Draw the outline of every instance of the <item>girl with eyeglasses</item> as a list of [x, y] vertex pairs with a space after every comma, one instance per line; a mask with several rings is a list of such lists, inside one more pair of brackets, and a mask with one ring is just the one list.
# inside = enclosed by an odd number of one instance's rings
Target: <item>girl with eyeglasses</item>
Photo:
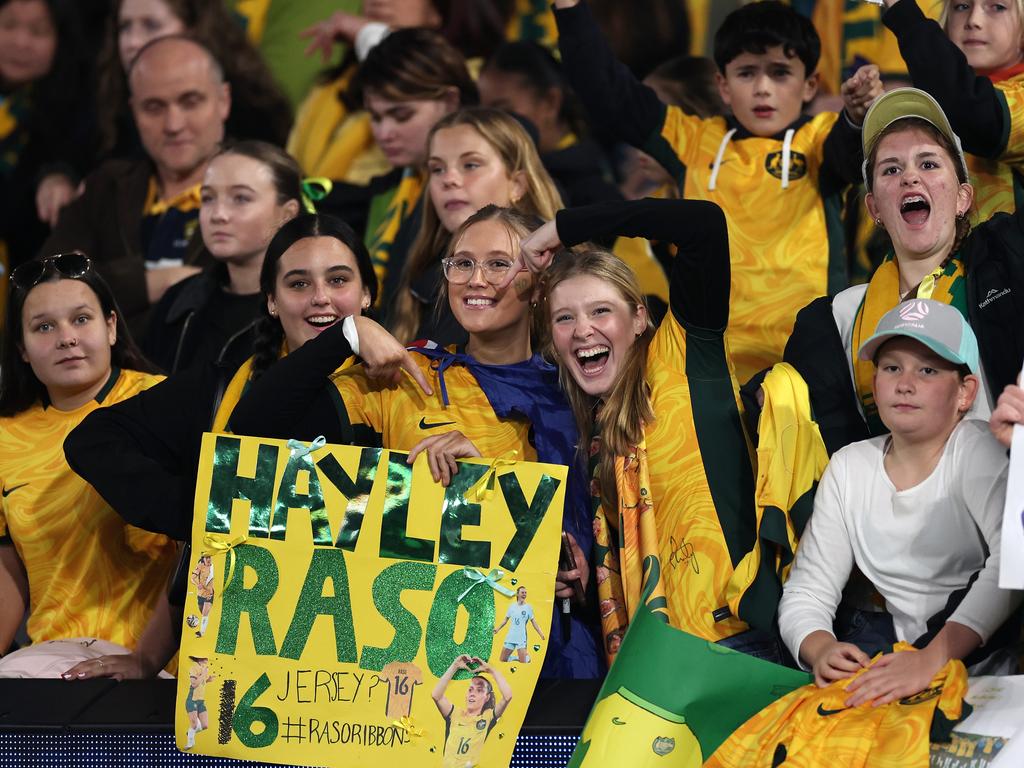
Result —
[[[443, 261], [441, 296], [469, 338], [464, 346], [443, 347], [431, 341], [413, 345], [416, 370], [429, 385], [429, 393], [408, 375], [373, 381], [362, 365], [333, 374], [346, 347], [342, 328], [331, 329], [275, 365], [249, 388], [232, 415], [232, 425], [239, 433], [308, 440], [322, 433], [329, 442], [374, 445], [409, 453], [408, 464], [424, 453], [433, 479], [443, 484], [468, 483], [467, 476], [459, 477], [457, 459], [470, 457], [511, 458], [569, 465], [571, 471], [562, 523], [575, 557], [581, 564], [592, 543], [587, 481], [576, 443], [573, 414], [560, 389], [555, 369], [532, 351], [530, 300], [535, 286], [529, 272], [515, 275], [506, 289], [497, 286], [508, 278], [522, 238], [541, 224], [539, 218], [491, 205], [467, 217], [455, 230]], [[604, 674], [597, 646], [596, 600], [590, 599], [586, 604], [564, 605], [568, 611], [552, 625], [543, 672], [546, 676], [593, 678]], [[569, 582], [579, 577], [585, 594], [589, 575], [584, 571], [560, 574], [559, 596], [567, 600], [574, 594]], [[359, 327], [358, 348], [378, 345], [384, 331], [368, 322]]]
[[[65, 436], [89, 414], [154, 386], [159, 380], [130, 338], [109, 288], [83, 254], [69, 252], [26, 263], [11, 273], [0, 385], [0, 651], [8, 650], [25, 613], [29, 611], [27, 630], [32, 644], [75, 639], [97, 639], [96, 647], [130, 649], [136, 647], [173, 564], [174, 545], [164, 536], [148, 533], [126, 523], [87, 482], [71, 471], [61, 449]], [[35, 647], [0, 663], [0, 675], [56, 676], [60, 670], [41, 670]], [[65, 645], [66, 664], [92, 655], [85, 640]]]

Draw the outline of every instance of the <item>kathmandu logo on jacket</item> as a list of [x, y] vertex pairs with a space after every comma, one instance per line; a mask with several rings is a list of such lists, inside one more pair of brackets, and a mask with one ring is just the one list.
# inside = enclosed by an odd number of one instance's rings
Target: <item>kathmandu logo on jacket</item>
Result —
[[[799, 152], [791, 151], [789, 161], [789, 180], [792, 181], [799, 179], [805, 176], [807, 172], [807, 163], [806, 156]], [[767, 154], [765, 162], [765, 169], [774, 177], [781, 180], [783, 177], [783, 172], [782, 151], [778, 151]]]
[[979, 309], [983, 309], [991, 303], [996, 300], [1010, 294], [1011, 290], [1012, 289], [1006, 288], [1001, 291], [997, 291], [996, 289], [990, 289], [987, 293], [985, 299], [978, 304]]

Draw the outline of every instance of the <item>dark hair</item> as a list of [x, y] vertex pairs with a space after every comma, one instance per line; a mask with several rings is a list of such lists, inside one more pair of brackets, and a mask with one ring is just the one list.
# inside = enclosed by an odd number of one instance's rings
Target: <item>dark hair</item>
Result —
[[494, 53], [483, 66], [482, 71], [495, 70], [519, 76], [524, 86], [534, 93], [537, 98], [542, 98], [553, 89], [557, 89], [562, 97], [558, 120], [579, 136], [586, 132], [586, 122], [582, 115], [581, 108], [564, 75], [560, 64], [550, 52], [538, 43], [531, 41], [506, 42], [496, 49]]
[[705, 57], [684, 55], [672, 58], [657, 67], [647, 76], [646, 81], [657, 80], [661, 91], [669, 97], [668, 103], [679, 107], [688, 114], [706, 118], [724, 114], [726, 110], [715, 82], [716, 68], [714, 62]]
[[488, 709], [494, 710], [496, 706], [496, 698], [494, 692], [493, 685], [490, 680], [482, 675], [478, 674], [471, 677], [470, 682], [478, 679], [482, 681], [486, 684], [487, 694], [483, 705], [481, 708], [481, 713]]
[[478, 102], [477, 88], [467, 69], [464, 56], [437, 32], [422, 28], [409, 28], [394, 31], [372, 49], [353, 77], [347, 96], [351, 109], [362, 109], [367, 91], [372, 91], [391, 101], [439, 100], [444, 98], [449, 89], [456, 88], [459, 94], [459, 105], [472, 105]]
[[277, 193], [277, 202], [280, 206], [293, 199], [301, 203], [303, 198], [302, 183], [302, 172], [296, 160], [282, 149], [266, 142], [255, 140], [246, 140], [227, 143], [215, 154], [214, 158], [225, 155], [237, 155], [250, 158], [265, 165], [271, 172], [275, 189]]
[[[45, 142], [43, 146], [49, 149], [62, 146], [68, 139], [68, 121], [77, 119], [83, 109], [83, 95], [87, 90], [87, 79], [90, 67], [82, 34], [82, 24], [75, 0], [42, 0], [48, 11], [55, 31], [56, 43], [53, 60], [48, 72], [32, 84], [32, 109], [30, 119], [33, 133], [42, 137]], [[13, 0], [0, 0], [0, 8], [7, 5]]]
[[[287, 139], [293, 117], [291, 103], [278, 86], [259, 51], [250, 43], [242, 26], [224, 3], [217, 0], [161, 0], [182, 23], [189, 34], [210, 50], [215, 60], [222, 66], [231, 90], [232, 104], [226, 127], [226, 134], [248, 138], [260, 138], [283, 146]], [[122, 0], [113, 2], [105, 38], [96, 65], [97, 87], [97, 124], [100, 153], [109, 154], [124, 147], [127, 137], [121, 133], [134, 127], [129, 106], [127, 77], [119, 57], [118, 35], [119, 17]]]
[[744, 53], [762, 54], [772, 47], [781, 46], [786, 56], [799, 58], [805, 67], [805, 77], [810, 77], [817, 69], [821, 48], [821, 41], [811, 21], [788, 5], [776, 0], [764, 0], [746, 5], [728, 14], [716, 33], [714, 39], [714, 60], [719, 70], [724, 74], [727, 64]]
[[39, 284], [74, 279], [87, 285], [97, 297], [104, 318], [109, 318], [112, 312], [116, 317], [116, 339], [111, 349], [111, 366], [150, 373], [157, 373], [156, 367], [146, 359], [135, 343], [109, 286], [93, 267], [79, 278], [66, 278], [50, 267], [39, 282], [26, 290], [10, 282], [2, 357], [0, 361], [0, 416], [13, 416], [29, 408], [37, 402], [46, 401], [48, 393], [21, 354], [23, 333], [22, 312], [27, 295]]
[[[467, 58], [479, 58], [487, 56], [505, 40], [507, 26], [513, 10], [515, 0], [431, 0], [429, 1], [440, 18], [440, 26], [436, 31]], [[354, 54], [354, 46], [350, 46], [338, 64], [322, 71], [318, 77], [319, 82], [330, 83], [360, 64]], [[356, 108], [361, 107], [361, 99], [355, 99]]]
[[[931, 123], [921, 118], [911, 116], [893, 121], [878, 133], [867, 155], [866, 162], [865, 187], [868, 192], [872, 192], [874, 170], [880, 145], [883, 138], [891, 134], [913, 129], [918, 129], [928, 134], [948, 155], [956, 173], [959, 183], [970, 183], [964, 165], [960, 162], [958, 149], [948, 137]], [[956, 216], [954, 244], [949, 253], [955, 253], [971, 229], [970, 213], [973, 205], [961, 216]]]
[[[365, 245], [348, 224], [336, 217], [328, 214], [303, 213], [283, 224], [268, 245], [260, 273], [260, 290], [266, 298], [275, 295], [279, 261], [291, 246], [302, 239], [317, 237], [333, 237], [346, 246], [354, 255], [362, 284], [369, 291], [371, 307], [375, 300], [377, 292], [377, 280], [370, 257]], [[279, 358], [284, 336], [283, 328], [279, 320], [270, 316], [265, 301], [261, 306], [259, 321], [256, 328], [256, 337], [253, 343], [253, 361], [251, 378], [255, 379]]]

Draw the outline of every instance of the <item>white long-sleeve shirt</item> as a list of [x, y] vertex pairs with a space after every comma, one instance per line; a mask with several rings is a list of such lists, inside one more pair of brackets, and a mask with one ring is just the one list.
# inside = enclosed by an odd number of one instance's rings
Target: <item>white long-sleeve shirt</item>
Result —
[[975, 572], [979, 575], [948, 620], [967, 625], [986, 641], [1020, 602], [1021, 593], [998, 588], [1000, 537], [1008, 461], [1003, 448], [992, 438], [984, 421], [964, 420], [955, 428], [933, 473], [916, 487], [896, 491], [882, 463], [888, 436], [853, 443], [834, 454], [818, 486], [812, 517], [800, 542], [778, 611], [782, 638], [796, 659], [803, 640], [814, 630], [833, 632], [834, 613], [855, 563], [880, 593], [893, 619], [897, 639], [913, 642], [926, 632], [926, 621], [943, 609], [951, 593], [966, 587]]

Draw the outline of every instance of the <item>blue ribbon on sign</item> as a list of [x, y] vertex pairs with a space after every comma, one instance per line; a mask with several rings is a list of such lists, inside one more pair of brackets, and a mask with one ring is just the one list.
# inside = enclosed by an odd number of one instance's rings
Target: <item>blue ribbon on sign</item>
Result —
[[292, 439], [288, 440], [287, 446], [291, 453], [291, 458], [300, 458], [316, 451], [322, 448], [326, 445], [326, 438], [322, 435], [315, 438], [308, 446], [304, 443], [300, 441]]
[[515, 592], [497, 583], [506, 576], [502, 570], [494, 568], [486, 575], [476, 569], [466, 567], [463, 570], [462, 574], [474, 582], [459, 595], [458, 600], [460, 603], [472, 589], [481, 584], [488, 584], [495, 590], [509, 597], [514, 596]]

